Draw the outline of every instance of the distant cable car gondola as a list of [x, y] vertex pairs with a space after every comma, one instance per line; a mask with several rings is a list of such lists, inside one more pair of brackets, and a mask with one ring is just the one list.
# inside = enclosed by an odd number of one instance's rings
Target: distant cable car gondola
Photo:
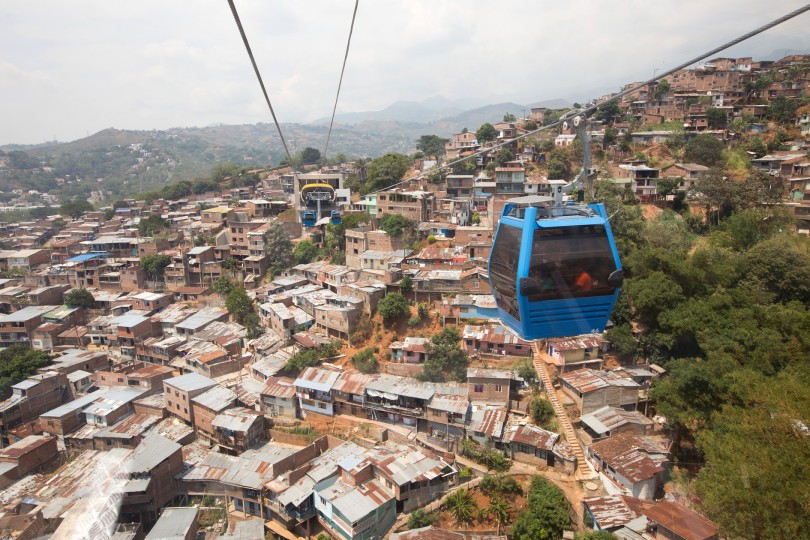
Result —
[[303, 212], [302, 218], [302, 222], [303, 226], [307, 227], [311, 227], [315, 226], [317, 220], [315, 212], [310, 210], [307, 210]]
[[488, 267], [491, 286], [502, 322], [526, 340], [568, 336], [603, 331], [610, 316], [623, 281], [623, 272], [603, 204], [555, 204], [552, 197], [527, 196], [509, 200], [503, 210], [491, 251]]
[[331, 223], [335, 225], [339, 225], [342, 221], [342, 219], [340, 211], [334, 210], [332, 210], [330, 215], [330, 219]]

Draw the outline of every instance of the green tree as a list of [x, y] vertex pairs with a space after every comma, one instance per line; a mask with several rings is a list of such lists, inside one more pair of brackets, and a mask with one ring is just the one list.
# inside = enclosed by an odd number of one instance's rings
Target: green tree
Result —
[[671, 85], [667, 79], [661, 79], [657, 84], [654, 93], [654, 97], [659, 100], [666, 96], [671, 90]]
[[483, 123], [480, 127], [476, 132], [476, 137], [478, 142], [482, 144], [486, 142], [494, 141], [497, 137], [498, 132], [491, 123]]
[[539, 397], [535, 397], [531, 403], [529, 412], [534, 423], [542, 427], [546, 427], [555, 416], [553, 407], [549, 401]]
[[92, 308], [95, 304], [94, 298], [91, 292], [83, 288], [69, 290], [64, 296], [64, 303], [70, 307]]
[[384, 231], [392, 237], [397, 238], [402, 237], [405, 231], [414, 227], [415, 223], [411, 220], [399, 214], [384, 214], [380, 223], [380, 229]]
[[557, 540], [562, 537], [563, 531], [570, 527], [569, 504], [561, 490], [540, 476], [533, 476], [527, 498], [527, 508], [518, 515], [512, 526], [509, 536], [510, 540]]
[[639, 314], [650, 324], [655, 325], [660, 313], [672, 307], [679, 302], [684, 300], [683, 289], [670, 276], [660, 271], [654, 271], [648, 275], [628, 281], [625, 288], [632, 301], [633, 305]]
[[457, 524], [461, 526], [469, 525], [474, 520], [478, 507], [476, 502], [471, 493], [465, 488], [460, 488], [449, 495], [443, 504], [444, 509], [449, 513]]
[[423, 135], [416, 141], [416, 149], [421, 152], [427, 157], [441, 157], [444, 153], [445, 145], [450, 139], [442, 138], [436, 135]]
[[548, 163], [548, 178], [558, 180], [570, 180], [573, 176], [571, 169], [571, 164], [566, 154], [556, 149], [551, 154]]
[[610, 125], [612, 125], [616, 117], [620, 117], [623, 113], [621, 108], [617, 101], [614, 100], [601, 105], [597, 109], [596, 116], [595, 114], [596, 119]]
[[512, 161], [515, 157], [512, 151], [505, 147], [501, 148], [496, 156], [495, 160], [498, 166], [504, 166], [507, 162]]
[[169, 255], [161, 254], [148, 254], [150, 255], [145, 255], [140, 258], [140, 265], [149, 276], [154, 280], [158, 279], [163, 276], [164, 271], [167, 266], [171, 264], [171, 258]]
[[426, 527], [432, 525], [436, 519], [435, 513], [429, 513], [420, 507], [409, 515], [407, 525], [409, 529], [416, 529]]
[[714, 429], [700, 431], [696, 442], [705, 456], [706, 464], [699, 472], [695, 486], [705, 513], [721, 527], [722, 537], [783, 539], [806, 538], [810, 536], [810, 509], [807, 504], [810, 481], [810, 468], [803, 465], [810, 461], [810, 447], [808, 443], [807, 422], [810, 417], [810, 378], [805, 367], [796, 366], [774, 377], [766, 377], [747, 371], [735, 378], [741, 383], [741, 391], [734, 403], [712, 411]]
[[243, 323], [248, 315], [253, 312], [252, 301], [243, 286], [235, 286], [226, 298], [225, 306], [231, 315], [241, 324]]
[[598, 531], [592, 531], [585, 534], [582, 538], [582, 540], [619, 540], [617, 536], [610, 532], [603, 530]]
[[712, 167], [722, 164], [724, 145], [721, 141], [709, 135], [701, 134], [689, 140], [686, 144], [684, 158], [688, 162], [692, 162]]
[[466, 373], [469, 361], [467, 354], [460, 346], [461, 334], [457, 327], [447, 326], [429, 340], [425, 347], [429, 358], [424, 363], [423, 372], [420, 377], [424, 380], [437, 382], [445, 380], [448, 374], [454, 379], [461, 382], [466, 381]]
[[142, 217], [138, 224], [138, 231], [143, 236], [151, 236], [168, 226], [168, 222], [158, 215], [152, 215], [144, 219]]
[[318, 248], [311, 240], [303, 240], [295, 246], [294, 253], [295, 260], [299, 264], [303, 264], [311, 262], [318, 256]]
[[615, 128], [607, 127], [603, 138], [603, 145], [605, 148], [616, 144], [618, 140], [618, 136], [619, 132]]
[[660, 196], [664, 196], [669, 195], [675, 192], [678, 188], [679, 182], [683, 180], [682, 178], [659, 178], [656, 182], [656, 193]]
[[375, 349], [371, 347], [367, 347], [356, 354], [352, 358], [352, 362], [357, 370], [363, 373], [376, 373], [379, 368], [379, 363], [375, 355]]
[[70, 217], [74, 219], [80, 218], [85, 212], [89, 212], [94, 210], [93, 206], [85, 200], [79, 199], [74, 199], [61, 205], [58, 212], [61, 215]]
[[271, 268], [274, 273], [289, 268], [295, 264], [295, 256], [293, 252], [293, 245], [289, 237], [283, 227], [279, 222], [272, 222], [265, 235], [265, 252], [272, 264]]
[[213, 292], [219, 295], [224, 298], [227, 298], [234, 289], [235, 287], [234, 283], [226, 276], [222, 276], [213, 283], [212, 288]]
[[378, 302], [377, 309], [381, 316], [387, 321], [392, 321], [403, 317], [409, 314], [410, 311], [407, 300], [399, 293], [395, 292], [387, 295]]
[[707, 109], [707, 118], [708, 124], [711, 129], [725, 129], [727, 126], [728, 116], [725, 110], [711, 107]]
[[406, 275], [402, 279], [399, 286], [401, 292], [405, 293], [413, 291], [413, 282], [410, 276]]
[[500, 535], [501, 528], [508, 524], [510, 520], [512, 512], [512, 507], [503, 497], [495, 497], [490, 500], [490, 504], [488, 509], [489, 515], [496, 524], [497, 528], [497, 534]]
[[45, 352], [32, 349], [26, 345], [13, 345], [4, 349], [0, 349], [0, 399], [7, 399], [11, 394], [11, 386], [20, 382], [36, 372], [37, 369], [47, 366], [51, 363], [50, 356]]
[[777, 123], [785, 125], [791, 125], [796, 121], [797, 101], [793, 99], [783, 96], [779, 96], [770, 100], [767, 108], [766, 115], [769, 119]]
[[517, 119], [515, 115], [511, 113], [505, 113], [503, 117], [503, 122], [515, 122]]
[[367, 180], [365, 184], [361, 186], [361, 193], [363, 194], [389, 187], [401, 181], [412, 164], [410, 158], [404, 155], [395, 153], [390, 153], [372, 161], [368, 166]]
[[318, 163], [321, 159], [321, 155], [320, 151], [314, 148], [310, 147], [305, 147], [301, 153], [301, 162], [304, 164], [313, 164]]
[[238, 164], [227, 162], [229, 163], [218, 163], [212, 167], [211, 177], [214, 182], [219, 183], [226, 179], [236, 175], [240, 172], [241, 168]]

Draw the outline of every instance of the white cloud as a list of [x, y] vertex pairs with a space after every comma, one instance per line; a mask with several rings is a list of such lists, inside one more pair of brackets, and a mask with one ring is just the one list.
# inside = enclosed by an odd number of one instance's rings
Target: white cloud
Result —
[[[766, 3], [747, 0], [572, 1], [566, 2], [406, 0], [373, 0], [360, 3], [338, 111], [377, 110], [399, 100], [419, 100], [438, 95], [453, 99], [472, 96], [493, 101], [508, 100], [525, 103], [560, 97], [583, 100], [594, 92], [651, 76], [802, 5], [799, 0], [776, 0]], [[110, 126], [130, 130], [227, 123], [270, 122], [270, 116], [228, 7], [222, 0], [143, 0], [136, 3], [42, 0], [0, 4], [0, 84], [4, 93], [0, 106], [0, 143], [32, 143], [54, 137], [67, 141]], [[317, 0], [278, 2], [239, 0], [237, 6], [273, 104], [282, 123], [306, 121], [331, 114], [354, 4], [352, 0]], [[760, 56], [784, 49], [808, 50], [808, 14], [734, 48], [724, 55]]]

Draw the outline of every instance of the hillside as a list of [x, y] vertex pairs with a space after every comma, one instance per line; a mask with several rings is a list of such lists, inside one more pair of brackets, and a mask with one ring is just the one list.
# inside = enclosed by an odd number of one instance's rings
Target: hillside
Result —
[[[82, 139], [66, 143], [54, 142], [36, 145], [6, 145], [0, 149], [10, 155], [5, 168], [0, 168], [1, 189], [7, 193], [13, 189], [34, 190], [63, 197], [88, 196], [91, 191], [103, 191], [111, 198], [152, 190], [168, 183], [208, 176], [215, 163], [232, 162], [248, 167], [277, 164], [285, 155], [276, 127], [268, 122], [248, 125], [220, 125], [162, 130], [138, 131], [109, 128]], [[565, 103], [560, 99], [528, 106], [511, 103], [500, 103], [463, 111], [457, 105], [470, 104], [470, 100], [454, 102], [440, 98], [433, 98], [420, 102], [399, 102], [382, 111], [338, 115], [330, 138], [329, 156], [341, 153], [351, 157], [376, 157], [391, 153], [411, 153], [415, 151], [415, 142], [421, 135], [430, 134], [447, 137], [465, 127], [472, 130], [487, 122], [498, 122], [506, 112], [521, 116], [533, 106], [553, 106]], [[328, 132], [328, 118], [311, 124], [283, 124], [282, 129], [291, 152], [298, 152], [307, 147], [324, 148]]]

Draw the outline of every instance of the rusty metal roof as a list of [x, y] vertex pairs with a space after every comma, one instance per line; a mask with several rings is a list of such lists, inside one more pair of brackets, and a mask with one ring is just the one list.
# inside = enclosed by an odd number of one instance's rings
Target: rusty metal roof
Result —
[[634, 483], [652, 478], [657, 474], [664, 471], [663, 464], [667, 459], [671, 443], [668, 439], [640, 436], [629, 434], [619, 434], [591, 445], [590, 451], [619, 474]]
[[548, 450], [552, 450], [560, 435], [543, 429], [533, 424], [528, 424], [524, 425], [514, 425], [509, 427], [506, 431], [504, 438], [504, 443], [516, 443], [523, 444], [537, 448]]
[[261, 392], [262, 395], [272, 396], [282, 398], [291, 398], [295, 396], [296, 389], [292, 379], [285, 377], [269, 377], [266, 382]]
[[631, 389], [641, 389], [641, 386], [634, 382], [633, 380], [624, 378], [615, 373], [595, 370], [586, 368], [565, 373], [559, 377], [562, 380], [567, 384], [583, 394], [600, 389], [611, 387], [623, 387]]
[[716, 537], [718, 530], [717, 525], [701, 515], [675, 502], [669, 501], [662, 501], [651, 508], [639, 510], [641, 514], [658, 524], [659, 528], [663, 528], [686, 540], [705, 540]]
[[359, 395], [363, 395], [366, 386], [372, 381], [376, 379], [376, 375], [365, 374], [358, 372], [344, 372], [336, 382], [333, 387], [333, 390], [349, 394]]
[[592, 514], [595, 522], [601, 529], [610, 530], [621, 526], [636, 518], [637, 514], [630, 508], [625, 503], [622, 496], [616, 495], [610, 496], [586, 498], [583, 502]]

